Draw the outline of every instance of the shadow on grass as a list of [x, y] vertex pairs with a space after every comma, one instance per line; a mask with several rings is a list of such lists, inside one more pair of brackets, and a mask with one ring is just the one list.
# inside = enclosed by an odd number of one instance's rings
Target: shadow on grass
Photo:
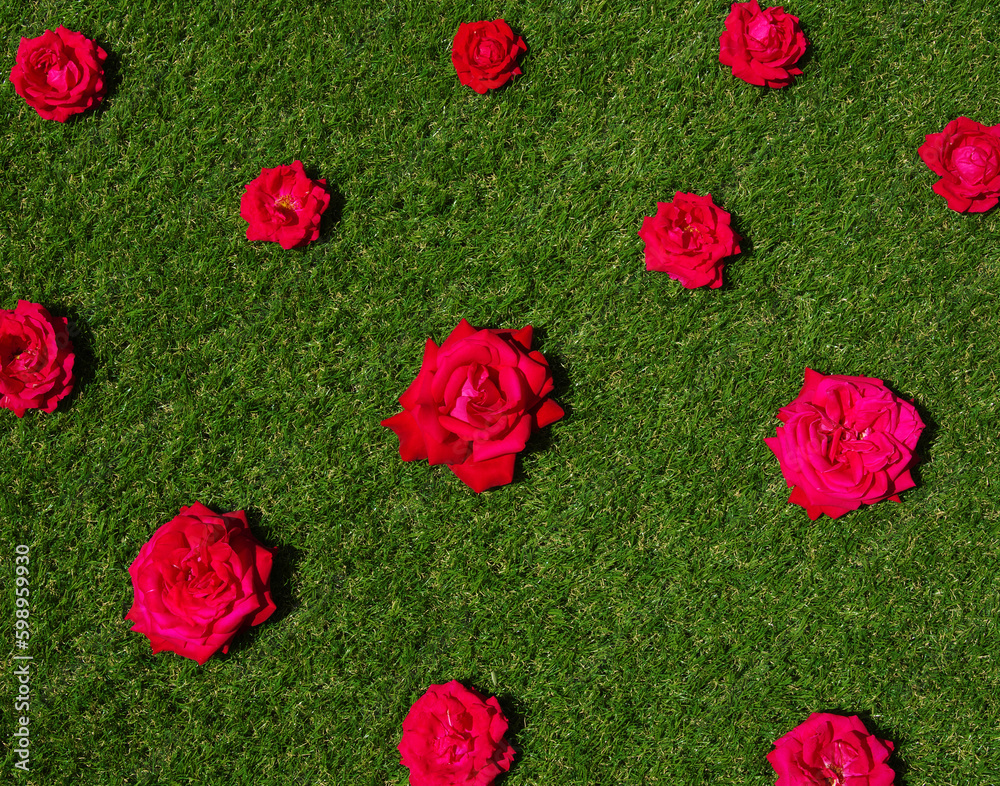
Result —
[[918, 403], [915, 399], [911, 400], [899, 392], [902, 389], [889, 379], [883, 379], [884, 384], [899, 397], [909, 401], [913, 405], [925, 426], [918, 441], [914, 453], [919, 459], [910, 470], [916, 487], [922, 487], [921, 468], [932, 461], [932, 446], [938, 437], [939, 425], [922, 404]]
[[503, 694], [496, 697], [504, 715], [508, 721], [508, 730], [504, 736], [516, 753], [509, 772], [501, 773], [493, 782], [495, 786], [503, 786], [512, 772], [516, 770], [522, 758], [522, 749], [518, 739], [525, 726], [525, 711], [523, 703], [513, 696], [508, 694]]
[[[329, 241], [331, 232], [336, 225], [340, 223], [346, 203], [346, 197], [336, 186], [331, 184], [327, 178], [324, 187], [330, 197], [330, 201], [320, 218], [320, 231], [318, 239], [313, 243], [307, 244], [301, 248], [307, 248], [312, 245], [322, 245]], [[310, 179], [315, 180], [325, 179], [322, 173], [314, 167], [303, 166], [304, 172]]]
[[[549, 396], [562, 407], [564, 414], [556, 423], [565, 422], [572, 417], [571, 389], [568, 374], [560, 356], [553, 353], [545, 353], [545, 357], [552, 375], [553, 389]], [[557, 438], [553, 433], [550, 425], [533, 432], [529, 438], [515, 463], [513, 483], [517, 483], [530, 478], [523, 470], [522, 457], [550, 449]], [[533, 347], [544, 345], [548, 336], [546, 328], [533, 328]]]
[[[748, 237], [742, 226], [742, 221], [734, 214], [730, 212], [731, 218], [730, 226], [740, 238], [739, 242], [740, 252], [725, 258], [724, 262], [722, 286], [717, 289], [723, 292], [735, 291], [737, 287], [731, 283], [730, 271], [734, 265], [740, 266], [753, 259], [754, 251], [754, 244], [752, 239]], [[716, 204], [723, 205], [724, 193], [720, 194]], [[717, 189], [722, 193], [724, 189]]]
[[810, 68], [814, 63], [818, 63], [822, 60], [823, 46], [817, 45], [811, 33], [809, 25], [803, 22], [800, 16], [800, 28], [805, 36], [808, 44], [804, 53], [793, 66], [803, 71], [803, 75], [795, 78], [797, 82], [810, 72]]
[[293, 582], [293, 575], [303, 558], [302, 552], [294, 546], [287, 546], [273, 541], [269, 527], [263, 524], [263, 518], [259, 509], [249, 506], [245, 511], [251, 532], [268, 548], [275, 549], [270, 580], [272, 598], [276, 606], [276, 610], [266, 622], [268, 624], [279, 622], [299, 606], [299, 601], [292, 592]]
[[93, 351], [93, 332], [86, 318], [75, 308], [64, 309], [60, 307], [47, 308], [53, 317], [63, 317], [67, 319], [67, 329], [75, 357], [73, 365], [73, 388], [69, 395], [62, 399], [57, 406], [57, 411], [66, 413], [83, 389], [95, 379], [98, 364]]

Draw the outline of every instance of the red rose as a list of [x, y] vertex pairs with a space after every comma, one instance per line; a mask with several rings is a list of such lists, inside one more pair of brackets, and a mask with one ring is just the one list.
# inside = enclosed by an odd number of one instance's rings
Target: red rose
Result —
[[427, 458], [432, 465], [446, 463], [461, 480], [477, 492], [512, 482], [515, 456], [524, 446], [532, 432], [563, 417], [563, 408], [547, 397], [554, 385], [547, 362], [540, 352], [530, 351], [532, 326], [517, 330], [474, 329], [464, 318], [440, 347], [428, 338], [419, 375], [399, 399], [404, 411], [381, 422], [398, 434], [400, 456], [406, 461]]
[[645, 217], [638, 235], [645, 241], [646, 270], [666, 272], [688, 289], [707, 285], [717, 289], [722, 283], [723, 258], [741, 252], [738, 242], [741, 238], [731, 229], [731, 215], [714, 204], [710, 194], [703, 196], [677, 192], [671, 202], [659, 202], [655, 217]]
[[134, 602], [125, 619], [135, 622], [131, 630], [149, 637], [153, 653], [168, 650], [203, 664], [219, 649], [226, 653], [231, 641], [242, 629], [262, 623], [276, 610], [271, 595], [269, 582], [273, 552], [261, 544], [250, 531], [244, 511], [217, 515], [198, 501], [157, 529], [128, 569], [133, 583]]
[[813, 713], [806, 721], [776, 741], [775, 749], [766, 756], [778, 776], [775, 786], [891, 786], [895, 773], [886, 762], [894, 746], [892, 742], [871, 736], [858, 716], [847, 717], [825, 713]]
[[253, 241], [260, 240], [277, 242], [285, 249], [303, 246], [319, 238], [321, 215], [330, 203], [330, 197], [325, 188], [326, 179], [312, 180], [306, 175], [300, 160], [295, 160], [292, 165], [283, 165], [273, 168], [262, 168], [260, 176], [244, 186], [246, 190], [241, 199], [241, 217], [248, 222], [247, 239]]
[[108, 54], [93, 41], [78, 33], [61, 26], [54, 32], [47, 30], [39, 37], [33, 39], [21, 38], [14, 65], [8, 78], [16, 91], [42, 118], [61, 122], [103, 100], [105, 89], [103, 64]]
[[509, 770], [515, 751], [503, 737], [509, 726], [495, 696], [486, 700], [478, 693], [453, 680], [446, 684], [430, 686], [425, 694], [414, 703], [403, 722], [403, 735], [398, 747], [402, 765], [410, 769], [409, 786], [487, 786], [503, 771]]
[[517, 65], [517, 58], [528, 49], [522, 37], [516, 36], [503, 18], [492, 21], [481, 21], [461, 24], [453, 40], [452, 61], [461, 83], [470, 87], [482, 95], [489, 89], [499, 88], [521, 72]]
[[933, 186], [934, 192], [946, 198], [949, 208], [959, 212], [983, 212], [995, 206], [1000, 199], [1000, 125], [987, 127], [964, 116], [949, 122], [940, 133], [926, 135], [924, 144], [917, 151], [928, 167], [941, 177]]
[[879, 379], [855, 376], [835, 375], [826, 376], [807, 367], [803, 387], [795, 400], [780, 410], [777, 416], [784, 424], [776, 429], [776, 436], [764, 439], [778, 459], [788, 487], [794, 487], [788, 502], [803, 506], [813, 521], [823, 514], [836, 518], [864, 504], [872, 504], [887, 499], [899, 502], [898, 493], [915, 485], [909, 470], [919, 461], [913, 452], [925, 425], [912, 404], [895, 396]]
[[720, 37], [720, 63], [731, 66], [733, 75], [751, 84], [781, 89], [794, 81], [794, 77], [803, 72], [793, 66], [805, 52], [808, 43], [800, 27], [798, 18], [784, 12], [783, 7], [771, 7], [761, 10], [757, 0], [732, 4], [730, 13], [725, 22], [726, 30]]
[[53, 318], [43, 306], [20, 299], [15, 310], [0, 310], [0, 406], [13, 410], [21, 418], [29, 408], [37, 408], [49, 413], [56, 409], [58, 401], [70, 393], [73, 386], [73, 368], [75, 357], [68, 332], [66, 317]]

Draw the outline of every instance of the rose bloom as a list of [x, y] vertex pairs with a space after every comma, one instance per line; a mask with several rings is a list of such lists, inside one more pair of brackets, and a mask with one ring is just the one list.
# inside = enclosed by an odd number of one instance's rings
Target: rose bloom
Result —
[[806, 721], [776, 741], [775, 749], [766, 756], [778, 776], [775, 786], [891, 786], [895, 773], [886, 762], [893, 748], [893, 743], [870, 735], [858, 716], [847, 717], [825, 713], [813, 713]]
[[731, 215], [714, 204], [711, 195], [699, 196], [695, 194], [676, 192], [672, 202], [658, 202], [656, 216], [645, 216], [638, 235], [645, 241], [646, 270], [666, 272], [688, 289], [707, 285], [715, 289], [722, 285], [723, 258], [741, 252], [738, 242], [742, 238], [731, 229]]
[[808, 43], [800, 27], [798, 18], [784, 12], [783, 7], [769, 7], [762, 10], [756, 0], [732, 3], [730, 13], [725, 22], [726, 30], [720, 37], [720, 62], [732, 68], [733, 75], [751, 84], [776, 88], [782, 88], [793, 82], [795, 77], [803, 72], [794, 66], [805, 52]]
[[125, 619], [135, 622], [131, 630], [149, 637], [153, 653], [168, 650], [203, 664], [219, 649], [226, 653], [232, 639], [243, 629], [263, 623], [276, 609], [269, 584], [273, 551], [262, 545], [251, 532], [244, 511], [216, 514], [198, 501], [158, 528], [143, 547], [129, 569], [133, 584], [134, 602]]
[[933, 191], [946, 199], [949, 208], [959, 212], [983, 212], [995, 206], [1000, 199], [1000, 125], [988, 127], [963, 116], [948, 123], [940, 133], [926, 135], [924, 144], [918, 149], [918, 153], [927, 166], [941, 178], [933, 186]]
[[398, 434], [400, 456], [407, 461], [427, 458], [430, 464], [447, 464], [457, 477], [477, 492], [512, 482], [516, 454], [523, 449], [531, 433], [563, 417], [563, 408], [547, 397], [554, 385], [548, 363], [539, 351], [531, 351], [532, 326], [516, 330], [476, 329], [463, 319], [440, 347], [428, 338], [419, 375], [399, 399], [404, 411], [381, 422]]
[[899, 502], [898, 493], [915, 485], [909, 470], [919, 461], [914, 451], [925, 424], [912, 404], [897, 397], [879, 379], [844, 375], [824, 375], [807, 367], [804, 384], [797, 398], [778, 412], [777, 416], [784, 424], [776, 429], [776, 436], [764, 440], [778, 458], [787, 486], [793, 489], [788, 502], [802, 506], [813, 521], [823, 513], [835, 519], [865, 503], [872, 504], [887, 499]]
[[70, 116], [82, 112], [103, 100], [105, 89], [103, 64], [108, 54], [93, 41], [78, 33], [61, 26], [55, 32], [48, 30], [35, 39], [21, 38], [14, 65], [8, 78], [16, 91], [44, 119], [65, 122]]
[[20, 299], [15, 310], [0, 310], [0, 406], [13, 410], [18, 417], [23, 417], [28, 408], [37, 408], [49, 413], [55, 410], [59, 401], [71, 392], [74, 380], [72, 373], [75, 357], [69, 335], [67, 318], [53, 318], [43, 306]]
[[489, 89], [499, 88], [521, 72], [517, 65], [517, 58], [528, 50], [523, 38], [515, 35], [503, 18], [492, 21], [481, 21], [461, 24], [453, 40], [452, 61], [461, 83], [470, 87], [482, 95]]
[[409, 786], [487, 786], [503, 771], [509, 770], [515, 751], [503, 737], [509, 726], [495, 696], [485, 700], [480, 694], [453, 680], [447, 684], [431, 685], [425, 694], [413, 704], [403, 723], [403, 735], [398, 747], [402, 765], [410, 769]]
[[262, 168], [260, 175], [245, 186], [245, 191], [241, 199], [241, 217], [248, 222], [247, 239], [278, 242], [285, 250], [306, 245], [319, 237], [321, 216], [329, 204], [330, 197], [325, 188], [326, 179], [312, 180], [305, 173], [301, 161], [295, 160], [292, 165], [283, 165], [273, 168]]

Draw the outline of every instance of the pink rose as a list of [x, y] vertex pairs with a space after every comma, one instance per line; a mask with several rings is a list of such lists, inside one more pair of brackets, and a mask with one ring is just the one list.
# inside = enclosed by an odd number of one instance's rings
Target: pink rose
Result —
[[402, 765], [410, 769], [409, 786], [488, 786], [501, 772], [509, 770], [515, 751], [504, 738], [509, 725], [495, 697], [486, 700], [478, 693], [453, 680], [447, 684], [431, 685], [425, 694], [414, 703], [403, 722], [403, 735], [398, 747]]
[[720, 37], [720, 63], [731, 66], [733, 75], [751, 84], [781, 89], [791, 83], [802, 71], [794, 66], [805, 52], [808, 43], [800, 27], [798, 18], [784, 12], [783, 7], [771, 7], [761, 10], [757, 0], [732, 3], [730, 13], [725, 22], [726, 30]]
[[273, 168], [262, 168], [260, 175], [245, 186], [245, 191], [241, 199], [241, 217], [248, 222], [247, 239], [278, 242], [285, 250], [305, 245], [319, 238], [321, 216], [329, 204], [330, 197], [325, 188], [326, 179], [312, 180], [306, 175], [301, 161], [295, 160], [292, 165], [283, 165]]
[[21, 38], [14, 65], [8, 78], [16, 91], [42, 118], [62, 122], [103, 100], [105, 89], [103, 64], [108, 54], [93, 41], [78, 33], [61, 26], [55, 32], [48, 30], [35, 39]]
[[893, 743], [870, 735], [858, 716], [847, 717], [825, 713], [813, 713], [806, 721], [776, 741], [775, 749], [766, 756], [778, 776], [775, 786], [891, 786], [895, 773], [886, 762], [893, 748]]
[[959, 212], [983, 212], [995, 206], [1000, 199], [1000, 125], [988, 127], [963, 116], [948, 123], [940, 133], [926, 135], [924, 144], [917, 151], [926, 165], [941, 178], [933, 186], [934, 192], [946, 198], [949, 208]]
[[420, 373], [399, 399], [404, 411], [381, 422], [398, 435], [400, 456], [406, 461], [427, 458], [430, 464], [447, 464], [457, 477], [477, 492], [512, 482], [516, 454], [523, 449], [531, 433], [563, 417], [563, 408], [547, 397], [553, 387], [551, 372], [541, 352], [531, 351], [532, 326], [515, 330], [474, 329], [464, 318], [440, 347], [428, 338]]
[[226, 653], [232, 639], [243, 629], [263, 623], [276, 609], [271, 596], [269, 580], [273, 553], [251, 534], [244, 511], [218, 514], [196, 501], [156, 530], [148, 542], [144, 544], [129, 570], [133, 585], [134, 602], [126, 618], [134, 622], [132, 630], [149, 637], [153, 653], [168, 650], [203, 664], [219, 649]]
[[711, 195], [699, 196], [695, 194], [676, 192], [672, 202], [658, 202], [656, 216], [644, 218], [639, 235], [645, 242], [646, 270], [666, 272], [688, 289], [707, 285], [715, 289], [722, 285], [723, 258], [740, 252], [739, 241], [741, 237], [731, 229], [731, 215], [714, 204]]
[[522, 73], [517, 64], [518, 57], [528, 50], [522, 37], [515, 35], [503, 18], [492, 21], [480, 21], [469, 23], [461, 23], [453, 41], [452, 61], [460, 81], [482, 95], [488, 90], [501, 87], [515, 76]]
[[75, 358], [67, 327], [67, 318], [53, 318], [43, 306], [20, 299], [15, 310], [0, 310], [0, 406], [12, 410], [20, 418], [28, 408], [37, 408], [49, 413], [56, 409], [58, 401], [71, 392], [74, 380], [72, 372]]
[[788, 487], [793, 488], [788, 502], [803, 506], [813, 521], [824, 513], [835, 519], [863, 504], [872, 504], [887, 499], [899, 502], [898, 493], [915, 485], [909, 470], [919, 461], [914, 451], [925, 424], [912, 404], [895, 396], [879, 379], [855, 376], [835, 375], [826, 376], [807, 367], [803, 386], [796, 400], [779, 410], [777, 417], [785, 424], [776, 429], [776, 436], [764, 440], [778, 459]]

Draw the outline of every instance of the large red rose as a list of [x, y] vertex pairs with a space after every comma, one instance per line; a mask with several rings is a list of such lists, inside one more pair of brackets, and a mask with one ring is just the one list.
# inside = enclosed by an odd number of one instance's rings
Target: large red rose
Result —
[[515, 752], [504, 737], [509, 725], [495, 697], [485, 698], [454, 680], [446, 684], [432, 684], [424, 695], [413, 704], [403, 723], [403, 735], [398, 747], [402, 764], [410, 769], [409, 786], [489, 786], [500, 772], [509, 770]]
[[731, 229], [731, 215], [714, 204], [711, 195], [699, 196], [695, 194], [676, 192], [672, 202], [658, 202], [656, 216], [645, 216], [638, 235], [645, 241], [646, 270], [666, 272], [688, 289], [707, 285], [715, 289], [722, 285], [723, 258], [740, 252], [740, 236]]
[[776, 436], [764, 439], [778, 459], [788, 487], [793, 489], [788, 502], [802, 506], [813, 521], [823, 513], [835, 519], [863, 504], [872, 504], [887, 499], [899, 502], [898, 493], [915, 485], [909, 470], [919, 461], [914, 451], [925, 424], [912, 404], [897, 397], [879, 379], [844, 375], [824, 375], [807, 367], [803, 387], [795, 400], [779, 410], [777, 417], [785, 424], [777, 428]]
[[53, 318], [43, 306], [20, 299], [15, 310], [0, 310], [0, 406], [13, 410], [21, 418], [29, 408], [37, 408], [49, 413], [55, 410], [59, 401], [71, 392], [74, 380], [72, 373], [75, 357], [68, 332], [67, 319], [63, 317]]
[[963, 116], [948, 123], [940, 133], [926, 135], [924, 144], [918, 149], [918, 153], [927, 166], [941, 177], [933, 186], [934, 192], [946, 198], [949, 208], [959, 212], [983, 212], [995, 206], [1000, 200], [1000, 125], [988, 127]]
[[794, 66], [805, 52], [808, 43], [800, 27], [798, 18], [784, 12], [783, 7], [769, 7], [762, 10], [756, 0], [732, 3], [730, 13], [725, 22], [726, 30], [720, 37], [720, 62], [732, 68], [733, 75], [751, 84], [776, 88], [782, 88], [793, 82], [795, 77], [803, 72]]
[[14, 65], [8, 78], [16, 90], [42, 118], [64, 122], [71, 116], [82, 112], [103, 100], [105, 91], [103, 64], [108, 55], [101, 47], [81, 34], [60, 26], [54, 31], [47, 30], [36, 39], [21, 38]]
[[283, 165], [273, 168], [262, 168], [260, 175], [245, 186], [245, 191], [241, 199], [241, 217], [248, 222], [247, 239], [278, 242], [285, 250], [306, 245], [319, 237], [321, 216], [329, 204], [330, 196], [325, 187], [326, 179], [312, 180], [306, 175], [301, 161], [295, 160], [292, 165]]
[[219, 649], [226, 653], [232, 639], [243, 629], [263, 623], [276, 609], [269, 584], [273, 552], [259, 542], [251, 532], [244, 511], [216, 514], [198, 501], [158, 528], [143, 547], [129, 569], [133, 584], [134, 602], [125, 618], [134, 622], [132, 630], [149, 637], [153, 652], [170, 651], [204, 664]]
[[440, 347], [428, 338], [420, 373], [399, 399], [404, 411], [381, 422], [398, 434], [400, 456], [407, 461], [427, 458], [430, 464], [446, 464], [466, 484], [477, 492], [512, 482], [516, 454], [523, 449], [532, 432], [563, 417], [563, 408], [547, 397], [553, 387], [551, 372], [541, 352], [531, 350], [532, 326], [516, 330], [476, 329], [463, 319]]
[[872, 736], [857, 716], [847, 717], [826, 713], [813, 713], [807, 720], [777, 740], [774, 749], [767, 756], [778, 777], [775, 786], [892, 786], [895, 773], [886, 762], [894, 747], [892, 742]]
[[503, 18], [492, 21], [481, 21], [469, 23], [461, 23], [453, 41], [452, 61], [461, 83], [470, 87], [483, 95], [488, 89], [500, 88], [521, 71], [517, 65], [517, 58], [528, 50], [523, 38], [515, 35]]

